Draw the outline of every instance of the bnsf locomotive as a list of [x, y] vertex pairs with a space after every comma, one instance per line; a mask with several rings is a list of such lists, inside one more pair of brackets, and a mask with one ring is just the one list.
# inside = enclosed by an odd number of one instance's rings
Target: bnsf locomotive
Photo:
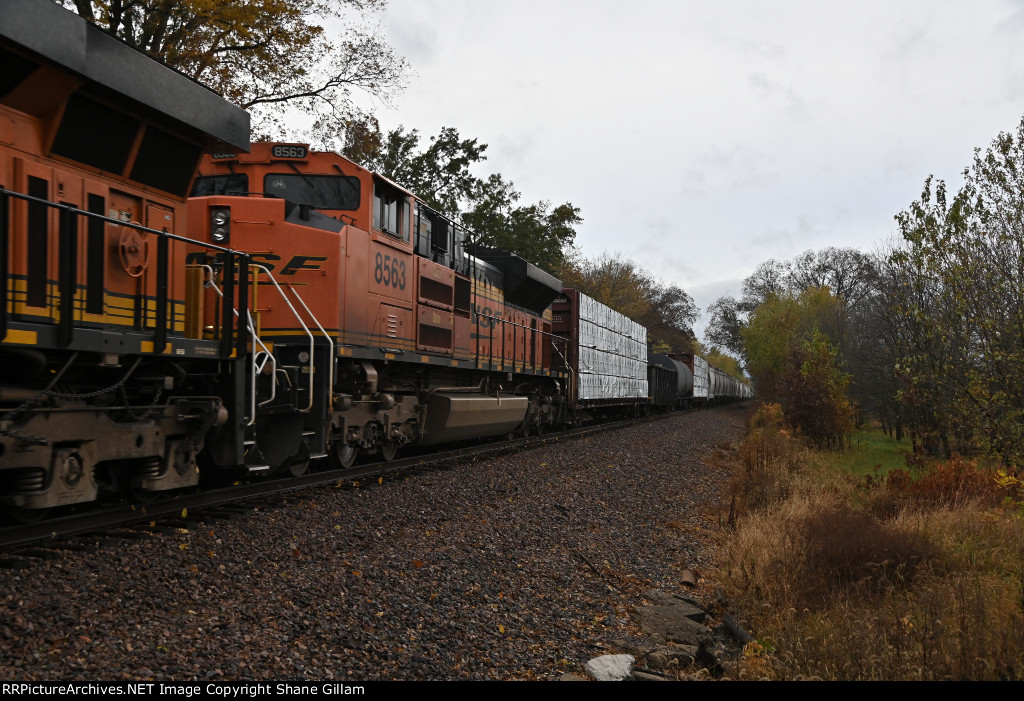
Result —
[[[252, 464], [303, 471], [310, 455], [332, 454], [341, 465], [350, 465], [360, 453], [377, 453], [390, 460], [404, 444], [428, 445], [546, 427], [566, 421], [566, 374], [553, 360], [551, 301], [562, 292], [559, 281], [518, 257], [487, 249], [467, 251], [467, 231], [416, 200], [412, 193], [334, 153], [312, 152], [305, 145], [258, 143], [246, 153], [216, 153], [202, 160], [189, 209], [189, 232], [200, 241], [244, 251], [250, 256], [252, 319], [260, 369], [254, 388], [254, 449], [246, 453]], [[208, 280], [223, 277], [215, 255], [197, 248], [188, 260], [207, 270]], [[205, 325], [216, 329], [219, 310], [214, 287], [201, 300]]]
[[142, 56], [51, 2], [7, 0], [0, 4], [0, 351], [0, 494], [5, 505], [21, 513], [96, 499], [102, 490], [144, 493], [197, 484], [199, 456], [212, 429], [225, 428], [241, 393], [246, 338], [233, 314], [220, 326], [221, 343], [185, 333], [191, 316], [186, 271], [186, 199], [200, 155], [209, 148], [248, 147], [248, 115], [190, 80]]
[[304, 144], [249, 144], [248, 115], [189, 79], [146, 58], [51, 2], [5, 0], [0, 6], [0, 449], [0, 506], [23, 518], [57, 506], [90, 502], [108, 495], [141, 499], [223, 474], [302, 474], [317, 457], [350, 467], [361, 454], [391, 460], [406, 445], [431, 445], [581, 423], [607, 412], [639, 413], [651, 407], [684, 404], [677, 370], [674, 399], [659, 404], [650, 394], [645, 329], [512, 254], [471, 245], [469, 232], [416, 199], [412, 192], [336, 154], [313, 152]]

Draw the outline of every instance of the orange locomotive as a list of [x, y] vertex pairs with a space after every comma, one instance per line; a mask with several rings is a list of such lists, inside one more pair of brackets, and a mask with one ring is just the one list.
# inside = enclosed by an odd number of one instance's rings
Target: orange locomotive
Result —
[[[542, 428], [564, 420], [562, 373], [552, 371], [550, 303], [561, 290], [560, 282], [517, 256], [487, 249], [467, 250], [467, 231], [420, 202], [410, 192], [335, 153], [310, 151], [304, 144], [258, 143], [247, 153], [216, 154], [204, 158], [189, 201], [189, 232], [200, 240], [246, 252], [254, 262], [252, 284], [255, 331], [267, 362], [255, 391], [260, 407], [246, 462], [301, 474], [311, 456], [330, 454], [343, 466], [351, 465], [360, 453], [379, 454], [390, 460], [404, 444], [426, 445]], [[214, 289], [203, 312], [208, 326], [216, 327], [218, 308]], [[189, 259], [216, 274], [215, 261], [199, 250]]]
[[51, 2], [4, 0], [0, 7], [0, 260], [0, 502], [12, 511], [27, 515], [54, 506], [92, 501], [107, 491], [146, 493], [197, 484], [197, 456], [211, 427], [225, 422], [234, 400], [230, 381], [245, 334], [234, 335], [233, 322], [216, 333], [224, 342], [186, 337], [186, 196], [203, 149], [248, 148], [248, 115], [187, 78], [148, 59]]

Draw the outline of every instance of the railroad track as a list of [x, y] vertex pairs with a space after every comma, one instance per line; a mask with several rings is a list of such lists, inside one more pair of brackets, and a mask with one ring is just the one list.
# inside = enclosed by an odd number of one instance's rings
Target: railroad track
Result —
[[[484, 444], [400, 458], [389, 462], [375, 462], [344, 469], [313, 471], [300, 476], [246, 483], [189, 493], [179, 493], [144, 504], [124, 504], [0, 528], [0, 553], [12, 553], [22, 548], [72, 536], [146, 522], [181, 518], [186, 513], [191, 520], [202, 517], [204, 512], [242, 501], [265, 498], [306, 488], [356, 482], [369, 478], [385, 476], [442, 465], [479, 456], [537, 447], [546, 443], [580, 438], [595, 433], [625, 428], [672, 415], [666, 414], [625, 420], [533, 436], [498, 440]], [[321, 459], [320, 465], [330, 464], [327, 459]]]

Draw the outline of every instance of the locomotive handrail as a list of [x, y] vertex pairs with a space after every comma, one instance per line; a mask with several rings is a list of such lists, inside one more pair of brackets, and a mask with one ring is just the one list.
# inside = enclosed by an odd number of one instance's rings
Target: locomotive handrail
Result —
[[281, 287], [272, 274], [269, 268], [259, 263], [253, 262], [249, 264], [251, 267], [263, 270], [278, 291], [296, 319], [302, 327], [309, 339], [310, 343], [310, 358], [309, 405], [304, 409], [299, 409], [300, 412], [307, 413], [311, 410], [314, 404], [314, 398], [315, 385], [314, 381], [315, 369], [315, 340], [313, 335], [306, 324], [302, 319], [291, 303]]
[[65, 210], [77, 214], [132, 228], [166, 238], [236, 256], [248, 258], [250, 254], [225, 247], [165, 231], [155, 229], [133, 222], [128, 222], [97, 213], [82, 210], [72, 205], [54, 202], [8, 189], [0, 185], [0, 197], [10, 196], [23, 200], [43, 204], [56, 209]]
[[[294, 287], [289, 287], [296, 299], [302, 306], [319, 329], [329, 344], [328, 384], [329, 392], [333, 393], [334, 389], [334, 350], [335, 346], [334, 342], [315, 316], [308, 307], [297, 291]], [[311, 378], [313, 368], [312, 355], [311, 357]]]
[[[551, 342], [553, 350], [562, 358], [563, 363], [569, 372], [569, 377], [571, 388], [578, 390], [579, 382], [577, 374], [572, 367], [568, 360], [558, 347], [553, 338]], [[569, 340], [562, 337], [558, 337], [567, 342]]]
[[[482, 317], [527, 330], [529, 330], [536, 334], [543, 336], [551, 337], [552, 344], [554, 348], [555, 339], [568, 342], [569, 340], [567, 337], [553, 332], [546, 332], [541, 329], [511, 321], [493, 314], [486, 314], [482, 312], [478, 312], [474, 310], [474, 312], [478, 317]], [[560, 352], [559, 354], [568, 367], [568, 362]]]
[[[154, 333], [154, 352], [161, 352], [166, 344], [167, 286], [168, 242], [173, 240], [225, 254], [229, 262], [239, 258], [244, 262], [250, 260], [249, 254], [132, 222], [81, 209], [73, 205], [53, 202], [46, 199], [22, 193], [0, 186], [0, 342], [7, 336], [9, 289], [9, 226], [11, 211], [8, 201], [9, 197], [60, 211], [57, 258], [60, 265], [59, 290], [62, 313], [58, 322], [58, 342], [63, 347], [67, 347], [73, 339], [74, 317], [74, 305], [77, 284], [75, 258], [77, 254], [77, 235], [70, 216], [82, 216], [152, 234], [157, 237], [157, 300]], [[229, 327], [224, 329], [221, 356], [230, 356], [232, 338], [235, 330]], [[225, 306], [235, 310], [234, 284], [223, 297]], [[241, 357], [245, 347], [244, 335], [239, 327], [235, 349]], [[237, 295], [247, 307], [247, 295]]]
[[[253, 324], [251, 315], [248, 315], [246, 323], [254, 342], [259, 345], [262, 350], [258, 353], [253, 353], [252, 367], [253, 371], [250, 378], [250, 416], [246, 425], [250, 426], [255, 423], [256, 411], [256, 406], [262, 406], [276, 399], [277, 369], [276, 359], [271, 351], [262, 341], [257, 334]], [[261, 373], [266, 366], [267, 359], [271, 364], [271, 374], [275, 378], [271, 385], [271, 397], [256, 405], [256, 376]], [[203, 264], [199, 266], [204, 272], [208, 272], [210, 276], [209, 282], [204, 282], [204, 286], [208, 285], [223, 299], [223, 293], [217, 286], [214, 280], [215, 276], [212, 266]], [[260, 354], [264, 354], [266, 358], [261, 365], [259, 360]], [[239, 316], [238, 311], [233, 309], [235, 317]]]
[[0, 340], [6, 337], [7, 333], [8, 310], [7, 312], [9, 264], [8, 256], [9, 246], [8, 221], [9, 223], [8, 206], [9, 201], [7, 191], [0, 187]]

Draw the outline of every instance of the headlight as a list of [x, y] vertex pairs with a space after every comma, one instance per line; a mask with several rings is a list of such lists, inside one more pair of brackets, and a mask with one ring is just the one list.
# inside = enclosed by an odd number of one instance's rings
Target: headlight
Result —
[[216, 243], [225, 244], [229, 241], [230, 235], [230, 208], [216, 208], [210, 210], [211, 234], [211, 239]]

